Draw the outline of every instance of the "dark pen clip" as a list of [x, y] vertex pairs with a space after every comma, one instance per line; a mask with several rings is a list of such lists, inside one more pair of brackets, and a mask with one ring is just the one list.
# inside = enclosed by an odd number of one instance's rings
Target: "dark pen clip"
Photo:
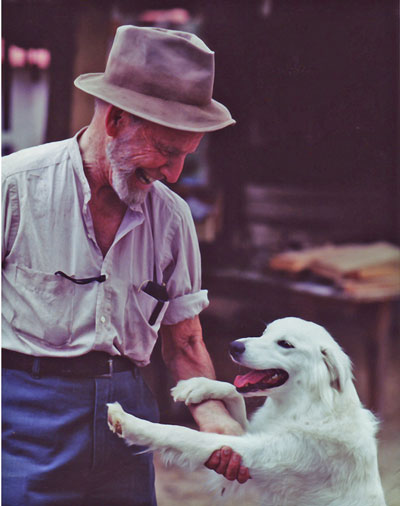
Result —
[[55, 275], [59, 275], [71, 281], [76, 284], [81, 284], [81, 285], [90, 283], [96, 281], [100, 283], [106, 281], [106, 275], [102, 274], [102, 275], [96, 277], [84, 278], [75, 278], [68, 275], [61, 271], [57, 271], [56, 273], [55, 271]]
[[152, 313], [148, 322], [150, 326], [154, 325], [164, 305], [169, 299], [168, 293], [165, 284], [161, 285], [149, 280], [146, 284], [141, 290], [157, 300], [157, 303]]

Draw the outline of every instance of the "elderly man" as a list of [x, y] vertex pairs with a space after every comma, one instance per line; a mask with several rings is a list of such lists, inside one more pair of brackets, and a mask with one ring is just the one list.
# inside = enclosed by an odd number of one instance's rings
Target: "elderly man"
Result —
[[[208, 305], [207, 292], [201, 289], [200, 253], [192, 219], [187, 204], [160, 182], [177, 182], [186, 156], [196, 150], [204, 133], [235, 123], [227, 109], [212, 98], [214, 55], [198, 37], [187, 33], [159, 29], [124, 26], [118, 29], [104, 73], [81, 75], [75, 82], [76, 86], [97, 98], [92, 122], [72, 139], [27, 149], [3, 159], [3, 501], [4, 506], [59, 505], [156, 505], [152, 457], [137, 448], [129, 448], [109, 431], [106, 420], [106, 402], [119, 401], [127, 411], [153, 421], [158, 419], [157, 407], [140, 374], [140, 367], [147, 365], [160, 329], [164, 360], [176, 380], [202, 375], [214, 378], [214, 370], [203, 341], [198, 314]], [[219, 401], [209, 401], [190, 408], [201, 430], [237, 434], [241, 430]], [[242, 483], [248, 479], [248, 470], [240, 465], [240, 457], [225, 447], [211, 456], [206, 466]]]

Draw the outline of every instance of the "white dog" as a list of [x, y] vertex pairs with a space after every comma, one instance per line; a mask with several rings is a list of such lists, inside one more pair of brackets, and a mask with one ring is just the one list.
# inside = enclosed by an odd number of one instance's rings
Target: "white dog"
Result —
[[[109, 405], [109, 427], [130, 444], [145, 445], [164, 454], [166, 460], [191, 469], [201, 468], [215, 450], [227, 445], [241, 455], [243, 463], [249, 469], [252, 479], [241, 485], [214, 474], [219, 481], [220, 489], [226, 489], [223, 498], [227, 497], [230, 489], [236, 494], [249, 492], [249, 488], [258, 488], [261, 505], [277, 506], [384, 506], [385, 502], [378, 471], [376, 439], [377, 422], [372, 413], [362, 407], [352, 382], [350, 360], [325, 329], [316, 324], [296, 318], [284, 318], [270, 324], [261, 337], [240, 339], [230, 344], [231, 358], [237, 363], [251, 369], [248, 373], [235, 379], [235, 385], [202, 378], [194, 378], [180, 382], [172, 391], [174, 399], [189, 404], [196, 404], [208, 399], [219, 399], [224, 402], [232, 415], [247, 431], [241, 437], [200, 432], [184, 427], [151, 423], [125, 413], [117, 402]], [[244, 400], [241, 394], [248, 396], [260, 395], [268, 397], [264, 405], [256, 411], [249, 424], [246, 419]]]

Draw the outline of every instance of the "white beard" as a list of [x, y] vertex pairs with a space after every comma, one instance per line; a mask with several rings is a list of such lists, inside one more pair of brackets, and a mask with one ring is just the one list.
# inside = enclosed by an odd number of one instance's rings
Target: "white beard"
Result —
[[129, 206], [136, 204], [142, 204], [147, 196], [148, 190], [144, 190], [136, 188], [130, 188], [129, 180], [133, 176], [138, 167], [134, 166], [131, 160], [132, 156], [128, 151], [126, 147], [129, 139], [128, 136], [121, 136], [120, 138], [114, 139], [107, 145], [106, 152], [111, 169], [112, 177], [112, 187], [122, 202]]

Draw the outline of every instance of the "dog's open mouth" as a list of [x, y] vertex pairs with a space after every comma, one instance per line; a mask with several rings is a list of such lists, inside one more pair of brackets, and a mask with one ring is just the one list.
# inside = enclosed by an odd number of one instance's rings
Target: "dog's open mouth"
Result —
[[282, 385], [289, 379], [289, 375], [286, 371], [279, 369], [270, 369], [266, 370], [254, 370], [244, 375], [235, 376], [234, 384], [238, 392], [243, 393], [254, 392], [274, 388]]

